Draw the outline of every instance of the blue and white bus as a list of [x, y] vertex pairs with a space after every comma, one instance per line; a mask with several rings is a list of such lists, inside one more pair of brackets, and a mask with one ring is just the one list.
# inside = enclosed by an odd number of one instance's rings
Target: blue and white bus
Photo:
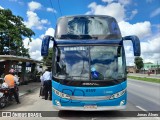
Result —
[[131, 40], [133, 44], [134, 56], [140, 56], [140, 42], [137, 36], [130, 36], [122, 37], [120, 30], [115, 18], [109, 16], [99, 15], [80, 15], [76, 16], [66, 16], [59, 18], [56, 26], [55, 33], [54, 37], [46, 35], [42, 41], [41, 56], [48, 56], [49, 41], [52, 40], [53, 42], [52, 70], [52, 102], [54, 107], [60, 110], [73, 110], [90, 111], [113, 110], [120, 110], [126, 108], [127, 98], [127, 80], [126, 63], [125, 52], [123, 42], [125, 40]]

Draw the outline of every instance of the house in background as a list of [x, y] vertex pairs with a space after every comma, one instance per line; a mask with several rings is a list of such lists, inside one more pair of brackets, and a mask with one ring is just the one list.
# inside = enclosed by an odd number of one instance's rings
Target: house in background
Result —
[[[160, 74], [160, 64], [159, 66], [158, 61], [156, 64], [149, 62], [145, 63], [144, 62], [144, 67], [142, 69], [143, 72], [145, 73], [149, 72], [153, 74]], [[160, 62], [159, 61], [159, 63], [160, 63]]]
[[136, 73], [136, 70], [135, 66], [127, 66], [127, 72], [130, 73]]

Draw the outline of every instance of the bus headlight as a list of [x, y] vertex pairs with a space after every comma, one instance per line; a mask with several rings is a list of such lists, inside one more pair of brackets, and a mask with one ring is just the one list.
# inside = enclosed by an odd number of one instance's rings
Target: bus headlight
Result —
[[115, 99], [120, 97], [125, 94], [126, 90], [126, 89], [123, 90], [114, 94], [109, 98], [111, 99]]
[[57, 90], [53, 88], [52, 87], [53, 92], [58, 96], [62, 98], [70, 99], [70, 96]]
[[123, 100], [120, 102], [120, 106], [124, 105], [125, 104], [125, 100]]

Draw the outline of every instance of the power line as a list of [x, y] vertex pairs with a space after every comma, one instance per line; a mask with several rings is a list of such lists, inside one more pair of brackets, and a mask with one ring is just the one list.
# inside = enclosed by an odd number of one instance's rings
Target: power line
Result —
[[60, 5], [59, 0], [58, 0], [58, 4], [61, 16], [62, 16], [61, 8]]
[[[53, 3], [52, 5], [52, 0], [50, 0], [51, 6], [53, 10], [54, 10]], [[54, 11], [54, 15], [56, 21], [57, 19], [57, 17]]]

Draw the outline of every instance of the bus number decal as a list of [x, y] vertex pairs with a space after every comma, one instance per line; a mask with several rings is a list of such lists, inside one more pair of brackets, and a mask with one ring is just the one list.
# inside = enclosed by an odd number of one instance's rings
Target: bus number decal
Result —
[[96, 92], [96, 89], [86, 89], [86, 92]]

